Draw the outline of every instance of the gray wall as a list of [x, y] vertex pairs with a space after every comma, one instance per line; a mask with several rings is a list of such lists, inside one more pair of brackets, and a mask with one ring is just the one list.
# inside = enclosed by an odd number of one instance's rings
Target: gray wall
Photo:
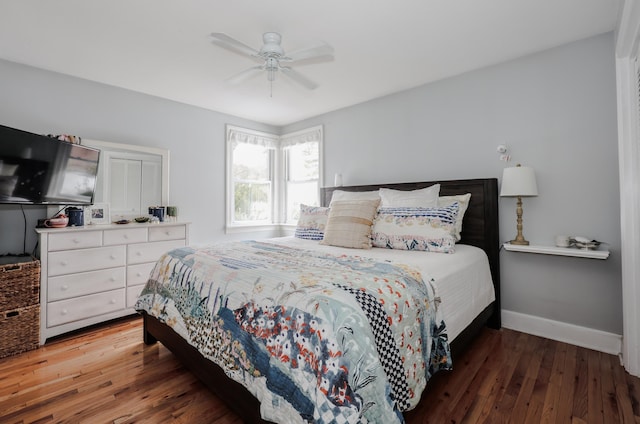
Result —
[[[285, 127], [285, 132], [323, 123], [325, 134], [325, 185], [332, 185], [334, 173], [342, 173], [344, 185], [375, 183], [487, 177], [501, 177], [503, 168], [518, 163], [531, 166], [536, 170], [539, 197], [524, 199], [524, 236], [534, 244], [552, 245], [555, 234], [581, 235], [608, 242], [611, 255], [607, 261], [501, 251], [502, 300], [504, 309], [616, 333], [622, 334], [620, 237], [614, 37], [609, 33], [494, 66], [468, 73], [320, 116]], [[516, 236], [515, 198], [502, 198], [500, 202], [500, 238], [506, 242]], [[506, 144], [512, 157], [511, 163], [500, 161], [496, 146]]]
[[[194, 244], [244, 237], [242, 234], [225, 235], [225, 124], [232, 124], [263, 131], [277, 132], [276, 128], [227, 115], [134, 92], [0, 60], [0, 124], [36, 133], [73, 134], [89, 139], [166, 148], [170, 149], [170, 202], [179, 207], [180, 220], [192, 221], [191, 240]], [[0, 205], [0, 254], [23, 252], [23, 216], [19, 206]], [[31, 251], [37, 242], [34, 229], [38, 218], [45, 218], [47, 208], [27, 205], [24, 209], [27, 217], [27, 235], [26, 250]]]
[[[509, 310], [622, 334], [619, 201], [617, 158], [614, 44], [613, 34], [606, 34], [341, 110], [281, 128], [273, 128], [234, 117], [0, 60], [0, 123], [37, 133], [69, 133], [92, 139], [168, 148], [171, 152], [171, 202], [179, 206], [181, 218], [192, 222], [191, 241], [196, 244], [254, 236], [250, 234], [225, 235], [224, 124], [229, 123], [263, 131], [287, 132], [319, 124], [325, 125], [325, 185], [332, 185], [334, 173], [341, 172], [345, 184], [488, 177], [500, 177], [503, 168], [519, 162], [536, 168], [540, 196], [524, 199], [524, 237], [537, 244], [552, 244], [554, 234], [584, 235], [610, 243], [611, 257], [606, 261], [502, 252], [503, 307]], [[0, 205], [0, 253], [22, 250], [22, 213], [19, 207]], [[500, 200], [501, 238], [506, 241], [515, 236], [515, 199], [507, 198]], [[27, 251], [35, 245], [33, 230], [37, 218], [45, 218], [44, 208], [25, 207], [28, 223]], [[495, 146], [506, 143], [513, 158], [510, 163], [501, 162]]]

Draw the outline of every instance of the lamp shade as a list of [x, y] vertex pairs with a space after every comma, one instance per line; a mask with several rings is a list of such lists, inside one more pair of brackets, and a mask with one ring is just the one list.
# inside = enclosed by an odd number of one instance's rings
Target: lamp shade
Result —
[[515, 167], [505, 168], [503, 171], [502, 183], [500, 196], [509, 197], [519, 197], [537, 196], [538, 194], [534, 170], [530, 167], [524, 167], [519, 165]]

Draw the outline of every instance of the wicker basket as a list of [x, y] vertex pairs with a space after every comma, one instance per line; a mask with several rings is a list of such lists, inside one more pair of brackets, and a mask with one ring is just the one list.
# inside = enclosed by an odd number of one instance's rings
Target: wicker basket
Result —
[[8, 311], [16, 309], [39, 304], [40, 300], [40, 262], [34, 259], [33, 261], [0, 265], [0, 312]]
[[16, 354], [35, 349], [39, 347], [39, 305], [34, 305], [13, 310], [0, 312], [0, 358]]
[[0, 265], [0, 358], [38, 348], [39, 344], [40, 316], [40, 262], [32, 258], [21, 258], [22, 262]]

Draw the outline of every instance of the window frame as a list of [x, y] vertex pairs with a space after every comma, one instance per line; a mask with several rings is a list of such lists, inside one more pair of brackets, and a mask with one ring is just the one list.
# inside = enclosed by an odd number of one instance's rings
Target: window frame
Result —
[[[287, 167], [285, 150], [288, 146], [310, 142], [317, 142], [319, 158], [318, 165], [317, 197], [320, 202], [320, 190], [323, 179], [323, 129], [321, 125], [282, 135], [277, 135], [226, 124], [226, 133], [226, 232], [258, 231], [264, 229], [272, 229], [276, 227], [290, 227], [296, 224], [292, 222], [287, 223]], [[233, 168], [233, 142], [244, 142], [264, 145], [273, 147], [270, 166], [271, 181], [272, 217], [271, 222], [261, 221], [254, 221], [242, 222], [233, 220], [235, 204], [233, 178], [232, 172]]]

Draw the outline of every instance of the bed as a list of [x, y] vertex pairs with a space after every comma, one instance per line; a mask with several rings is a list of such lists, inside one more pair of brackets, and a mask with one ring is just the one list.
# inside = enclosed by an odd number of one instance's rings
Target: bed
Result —
[[[335, 190], [366, 193], [380, 188], [410, 192], [440, 184], [440, 196], [471, 194], [462, 225], [462, 232], [454, 254], [429, 253], [433, 263], [424, 265], [421, 259], [412, 263], [422, 252], [387, 249], [348, 249], [293, 237], [231, 244], [197, 252], [190, 248], [162, 257], [151, 278], [136, 307], [144, 316], [144, 340], [148, 345], [160, 341], [169, 349], [218, 396], [248, 423], [270, 422], [261, 418], [261, 404], [253, 394], [273, 391], [280, 394], [263, 402], [262, 411], [274, 421], [287, 422], [293, 411], [308, 421], [329, 422], [361, 422], [357, 415], [374, 416], [385, 422], [402, 422], [402, 411], [415, 407], [424, 385], [433, 373], [451, 366], [451, 357], [462, 351], [484, 325], [500, 328], [500, 303], [498, 250], [497, 179], [465, 180], [354, 186], [322, 189], [322, 205], [329, 205]], [[401, 336], [381, 337], [355, 326], [352, 311], [336, 314], [335, 301], [344, 292], [348, 294], [341, 305], [353, 303], [372, 317], [379, 313], [369, 311], [369, 296], [360, 295], [370, 288], [379, 292], [378, 302], [389, 306], [382, 322], [394, 331], [402, 319], [418, 327], [403, 329]], [[212, 309], [220, 311], [216, 321], [228, 331], [217, 338], [206, 335], [203, 344], [188, 342], [182, 335], [191, 322], [170, 316], [165, 309], [186, 308], [197, 317]], [[479, 274], [471, 264], [453, 272], [455, 262], [464, 257], [469, 258], [469, 263], [485, 262], [491, 293], [480, 293], [465, 301], [453, 294], [467, 291], [459, 285]], [[186, 281], [208, 265], [202, 263], [182, 272], [183, 265], [197, 263], [197, 255], [214, 259], [210, 262], [224, 263], [225, 274], [216, 277], [227, 281], [224, 289], [207, 287], [208, 295], [202, 295], [206, 283]], [[164, 273], [179, 281], [183, 298], [193, 297], [194, 287], [201, 293], [197, 300], [214, 306], [184, 306], [185, 300], [157, 303], [162, 289], [158, 275]], [[305, 282], [293, 281], [286, 292], [267, 285], [271, 274], [281, 281], [287, 280], [280, 272], [288, 268], [300, 278], [312, 281], [320, 300], [309, 301], [298, 289]], [[254, 280], [251, 297], [244, 293], [247, 302], [230, 301], [235, 307], [226, 307], [228, 286], [242, 280], [237, 272], [252, 267], [246, 281]], [[354, 341], [359, 337], [369, 341], [382, 357], [375, 367], [369, 364], [351, 368], [358, 358], [370, 357], [359, 351], [366, 349]], [[407, 375], [412, 364], [414, 371], [409, 385], [393, 379], [400, 356]], [[336, 282], [347, 269], [357, 273], [347, 278], [364, 282], [361, 288]], [[405, 349], [405, 335], [407, 351], [381, 348], [385, 338], [396, 337]], [[280, 295], [269, 309], [264, 302], [274, 300], [262, 292], [264, 285]], [[318, 396], [300, 395], [297, 388], [314, 384]], [[408, 307], [394, 314], [391, 296], [397, 296]], [[246, 258], [256, 252], [262, 256], [258, 265], [247, 266]], [[443, 305], [432, 312], [417, 306], [423, 296], [426, 304]], [[407, 294], [396, 291], [382, 280], [409, 287]], [[426, 340], [413, 333], [429, 330], [436, 337]], [[226, 371], [207, 358], [230, 364]], [[330, 281], [334, 288], [317, 285], [324, 279]], [[341, 325], [326, 320], [333, 313]], [[428, 355], [413, 355], [421, 346]], [[219, 354], [221, 343], [231, 353]], [[336, 328], [350, 330], [345, 338]], [[278, 346], [273, 346], [278, 334], [283, 334]], [[287, 402], [283, 404], [280, 396], [287, 392]], [[320, 363], [317, 358], [321, 352], [326, 358]], [[231, 379], [230, 374], [250, 388]], [[307, 305], [319, 315], [310, 314]], [[414, 279], [423, 284], [411, 285]], [[240, 346], [236, 352], [231, 346]]]

